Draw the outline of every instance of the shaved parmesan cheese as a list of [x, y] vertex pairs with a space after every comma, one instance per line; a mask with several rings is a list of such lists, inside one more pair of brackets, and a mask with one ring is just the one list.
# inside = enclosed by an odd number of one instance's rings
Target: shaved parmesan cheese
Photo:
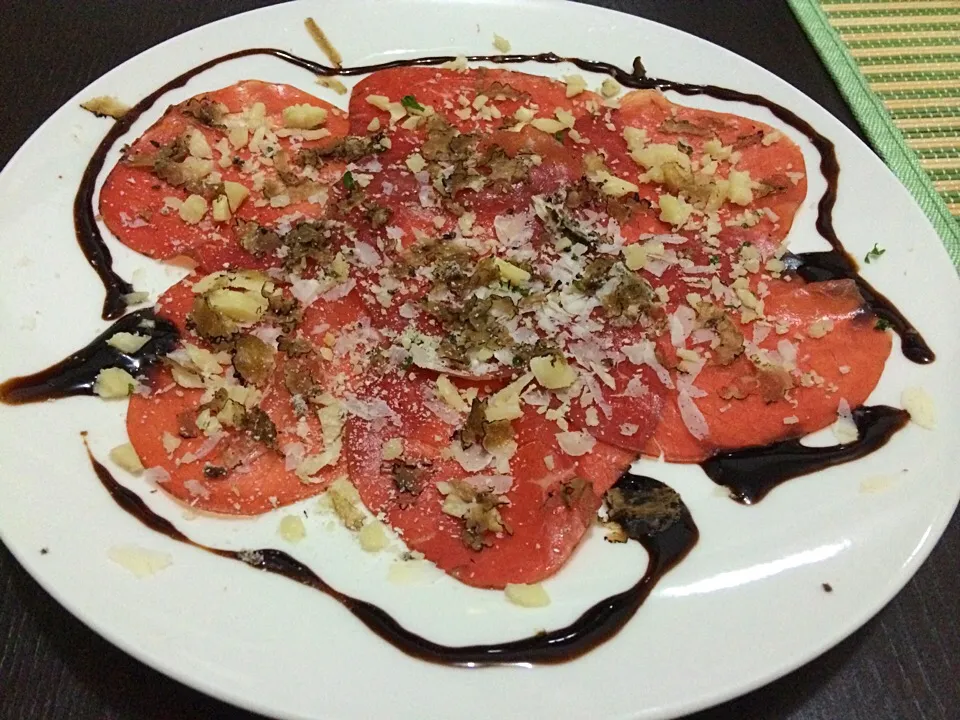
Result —
[[576, 457], [584, 455], [592, 451], [596, 443], [596, 439], [586, 432], [582, 431], [570, 431], [566, 432], [555, 433], [558, 443], [563, 451], [568, 455]]
[[156, 466], [144, 470], [141, 477], [150, 484], [158, 484], [168, 482], [171, 477], [169, 472], [164, 467]]
[[225, 222], [231, 220], [231, 213], [229, 207], [229, 201], [226, 195], [220, 195], [214, 199], [212, 206], [212, 217], [215, 222]]
[[358, 533], [358, 540], [362, 549], [367, 552], [377, 552], [386, 548], [390, 544], [390, 540], [385, 530], [383, 523], [378, 520], [374, 519], [363, 526]]
[[98, 396], [104, 399], [116, 399], [129, 397], [137, 385], [135, 378], [126, 371], [120, 368], [105, 368], [98, 373], [95, 379], [93, 389]]
[[502, 420], [512, 420], [521, 417], [523, 413], [520, 403], [520, 395], [525, 387], [534, 379], [534, 373], [526, 373], [517, 380], [503, 388], [490, 398], [485, 413], [485, 417], [488, 422], [496, 422]]
[[647, 259], [647, 249], [639, 243], [635, 243], [624, 247], [623, 250], [624, 261], [629, 270], [637, 270], [643, 268]]
[[901, 404], [908, 412], [912, 421], [924, 429], [933, 430], [936, 426], [936, 416], [933, 398], [922, 387], [912, 387], [904, 390], [901, 395]]
[[360, 400], [352, 393], [346, 393], [343, 403], [343, 408], [352, 415], [361, 419], [372, 423], [375, 428], [382, 427], [388, 421], [398, 427], [402, 424], [399, 417], [385, 401], [379, 398], [364, 402]]
[[436, 382], [437, 394], [447, 405], [458, 412], [466, 413], [470, 409], [456, 387], [446, 375], [439, 375]]
[[162, 436], [162, 442], [164, 449], [168, 456], [173, 454], [174, 451], [182, 444], [182, 440], [176, 436], [170, 433], [165, 431]]
[[321, 284], [318, 280], [311, 278], [304, 279], [296, 278], [290, 283], [290, 294], [305, 307], [309, 306], [319, 297], [320, 293]]
[[683, 198], [665, 193], [661, 195], [658, 202], [660, 209], [659, 219], [667, 223], [672, 225], [676, 228], [685, 224], [694, 210], [693, 206], [686, 202]]
[[349, 295], [356, 285], [355, 279], [349, 277], [349, 279], [335, 286], [331, 289], [323, 293], [320, 297], [324, 300], [330, 302], [339, 300]]
[[190, 156], [200, 159], [213, 159], [212, 149], [203, 133], [196, 129], [191, 129], [186, 132], [188, 152]]
[[466, 449], [464, 449], [459, 441], [454, 440], [450, 447], [450, 455], [466, 472], [478, 472], [489, 466], [494, 457], [479, 444], [475, 444]]
[[677, 307], [677, 310], [668, 317], [671, 341], [672, 345], [677, 348], [682, 348], [687, 339], [696, 326], [696, 312], [687, 305]]
[[179, 207], [178, 214], [183, 221], [189, 224], [198, 224], [203, 218], [206, 213], [208, 205], [206, 199], [202, 196], [196, 194], [192, 194], [185, 199]]
[[669, 372], [658, 360], [655, 353], [654, 344], [650, 341], [641, 341], [640, 343], [625, 346], [621, 349], [631, 363], [638, 365], [646, 364], [654, 370], [660, 380], [668, 389], [672, 389], [674, 385]]
[[499, 52], [504, 53], [509, 53], [511, 50], [511, 45], [509, 41], [494, 32], [493, 39], [493, 45]]
[[123, 117], [130, 109], [128, 105], [111, 96], [98, 96], [84, 102], [80, 106], [99, 117], [110, 117], [116, 119]]
[[150, 337], [135, 333], [119, 332], [113, 335], [107, 340], [107, 344], [125, 353], [134, 353], [141, 349], [150, 339]]
[[622, 88], [620, 84], [615, 79], [607, 77], [602, 81], [600, 91], [602, 96], [609, 99], [614, 97], [619, 94]]
[[289, 471], [294, 470], [302, 463], [306, 454], [306, 448], [304, 444], [299, 442], [284, 444], [281, 449], [283, 453], [285, 461], [285, 470]]
[[636, 184], [611, 174], [605, 171], [600, 171], [593, 174], [593, 178], [601, 183], [601, 191], [606, 195], [617, 198], [630, 194], [639, 192], [639, 188]]
[[832, 427], [833, 434], [839, 443], [843, 445], [856, 441], [859, 436], [859, 431], [853, 418], [850, 406], [848, 402], [844, 397], [839, 402], [837, 413], [838, 417]]
[[403, 453], [403, 442], [402, 438], [397, 437], [391, 439], [384, 443], [381, 454], [382, 458], [388, 461], [401, 457]]
[[191, 478], [184, 482], [184, 487], [194, 498], [198, 498], [208, 499], [210, 496], [210, 492], [200, 481]]
[[407, 157], [405, 163], [407, 167], [411, 172], [416, 173], [421, 172], [426, 167], [426, 163], [423, 157], [418, 153], [414, 153]]
[[278, 531], [281, 538], [290, 543], [294, 544], [299, 542], [305, 538], [306, 534], [306, 528], [301, 518], [296, 515], [286, 515], [280, 520]]
[[134, 448], [129, 442], [118, 446], [112, 449], [109, 454], [110, 459], [119, 466], [129, 472], [136, 474], [142, 471], [144, 467]]
[[172, 565], [172, 558], [168, 553], [146, 549], [136, 545], [112, 546], [108, 551], [108, 558], [141, 579], [152, 576]]
[[282, 114], [284, 125], [289, 128], [307, 129], [308, 130], [313, 129], [321, 125], [326, 121], [327, 113], [325, 109], [315, 106], [307, 104], [299, 104], [284, 108]]
[[519, 247], [529, 242], [533, 236], [534, 229], [531, 223], [532, 217], [525, 212], [520, 214], [498, 215], [494, 218], [494, 230], [499, 241], [507, 247], [514, 248]]
[[727, 179], [729, 183], [727, 194], [730, 201], [741, 206], [746, 206], [753, 202], [753, 196], [752, 189], [754, 184], [750, 176], [749, 172], [741, 171], [731, 170]]
[[704, 416], [695, 403], [694, 398], [707, 396], [704, 391], [694, 386], [693, 382], [700, 368], [696, 368], [696, 373], [680, 376], [677, 381], [678, 397], [678, 405], [682, 419], [689, 432], [697, 439], [705, 439], [709, 434], [709, 428]]
[[541, 584], [514, 584], [510, 583], [505, 586], [504, 592], [507, 598], [510, 602], [521, 607], [530, 608], [536, 608], [548, 606], [550, 602], [549, 596]]
[[529, 280], [531, 276], [529, 272], [513, 264], [498, 257], [494, 259], [501, 278], [504, 281], [513, 285], [521, 285]]
[[381, 262], [381, 258], [373, 246], [365, 242], [357, 241], [354, 246], [354, 255], [360, 264], [367, 267], [377, 267]]
[[535, 357], [530, 360], [530, 369], [539, 384], [543, 387], [549, 389], [560, 389], [570, 386], [577, 379], [577, 372], [562, 357], [545, 356], [541, 357]]
[[566, 129], [564, 125], [557, 120], [548, 118], [535, 118], [530, 123], [531, 126], [547, 134], [553, 135]]
[[513, 484], [513, 478], [509, 475], [473, 475], [462, 478], [462, 482], [480, 491], [489, 491], [499, 495], [507, 493], [511, 488]]

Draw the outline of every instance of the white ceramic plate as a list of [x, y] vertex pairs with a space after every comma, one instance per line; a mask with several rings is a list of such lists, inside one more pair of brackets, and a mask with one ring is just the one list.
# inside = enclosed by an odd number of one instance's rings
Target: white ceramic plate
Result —
[[[717, 703], [774, 679], [827, 649], [865, 622], [904, 585], [930, 551], [954, 511], [960, 489], [954, 433], [960, 426], [960, 376], [950, 371], [960, 359], [960, 294], [954, 269], [920, 210], [875, 155], [823, 109], [773, 75], [719, 47], [651, 22], [575, 4], [409, 0], [335, 0], [287, 4], [238, 16], [183, 35], [138, 56], [92, 84], [46, 122], [0, 175], [0, 322], [2, 378], [38, 370], [86, 343], [106, 326], [98, 317], [103, 293], [74, 241], [71, 205], [84, 165], [109, 125], [77, 108], [80, 100], [107, 93], [134, 102], [171, 77], [215, 56], [250, 46], [273, 46], [322, 59], [301, 26], [305, 16], [315, 15], [351, 65], [426, 54], [490, 53], [492, 32], [509, 38], [516, 52], [552, 51], [629, 65], [639, 49], [651, 75], [727, 86], [763, 94], [800, 114], [836, 142], [842, 171], [835, 217], [838, 233], [856, 257], [878, 242], [888, 252], [863, 272], [916, 323], [940, 357], [932, 366], [914, 366], [894, 351], [871, 403], [898, 404], [902, 388], [921, 384], [939, 399], [937, 432], [910, 425], [867, 459], [787, 483], [754, 508], [734, 504], [695, 467], [641, 465], [680, 491], [701, 528], [701, 543], [662, 583], [618, 637], [576, 661], [551, 667], [459, 669], [413, 661], [377, 637], [331, 599], [298, 584], [180, 545], [139, 525], [114, 504], [92, 474], [78, 435], [85, 429], [99, 458], [124, 439], [124, 405], [79, 398], [32, 406], [0, 408], [0, 532], [3, 540], [32, 575], [69, 610], [109, 640], [163, 672], [220, 698], [267, 714], [295, 718], [667, 718]], [[500, 593], [473, 590], [436, 574], [403, 588], [385, 580], [392, 555], [366, 556], [350, 536], [315, 510], [306, 502], [308, 539], [292, 551], [345, 593], [376, 601], [410, 629], [448, 645], [499, 641], [566, 624], [598, 599], [634, 583], [644, 567], [644, 552], [637, 545], [611, 546], [592, 536], [566, 569], [546, 584], [554, 604], [537, 612], [508, 605]], [[189, 519], [180, 507], [129, 477], [126, 482], [194, 539], [223, 547], [282, 546], [276, 532], [280, 512], [252, 520]], [[172, 93], [132, 129], [135, 136], [153, 122], [166, 104], [249, 77], [290, 83], [323, 96], [312, 76], [273, 59], [255, 57], [219, 66]], [[812, 226], [822, 187], [816, 152], [795, 131], [784, 130], [804, 147], [810, 178], [810, 193], [792, 231], [793, 248], [804, 250], [822, 246]], [[179, 275], [112, 242], [117, 270], [142, 288], [158, 294]], [[168, 554], [174, 563], [154, 577], [139, 580], [107, 558], [110, 547], [131, 544]], [[763, 109], [693, 97], [689, 104], [731, 111], [780, 125]], [[547, 76], [571, 72], [562, 66], [538, 69]]]

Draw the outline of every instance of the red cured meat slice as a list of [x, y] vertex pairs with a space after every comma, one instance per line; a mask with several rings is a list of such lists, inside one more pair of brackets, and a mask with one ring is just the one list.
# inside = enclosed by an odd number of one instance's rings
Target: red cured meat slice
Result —
[[[581, 172], [580, 153], [576, 144], [568, 139], [560, 140], [529, 125], [514, 133], [507, 128], [518, 125], [512, 116], [519, 107], [537, 106], [540, 118], [555, 119], [556, 110], [569, 113], [574, 120], [585, 116], [587, 104], [598, 101], [595, 95], [586, 91], [568, 100], [564, 84], [547, 78], [498, 69], [477, 69], [461, 72], [436, 68], [401, 68], [375, 72], [359, 83], [350, 98], [351, 132], [357, 135], [369, 134], [371, 121], [386, 132], [392, 146], [377, 159], [382, 169], [374, 172], [366, 194], [395, 212], [390, 224], [403, 231], [403, 244], [413, 243], [416, 231], [435, 237], [457, 229], [458, 214], [444, 207], [428, 181], [420, 182], [406, 162], [412, 153], [428, 153], [423, 147], [429, 121], [423, 118], [417, 128], [403, 126], [410, 116], [391, 127], [389, 113], [369, 101], [386, 98], [395, 103], [408, 96], [423, 108], [429, 107], [460, 133], [477, 133], [479, 155], [499, 149], [512, 158], [519, 153], [538, 156], [540, 163], [529, 167], [525, 183], [500, 181], [482, 189], [462, 189], [453, 199], [464, 210], [474, 213], [477, 234], [490, 233], [495, 215], [526, 209], [533, 194], [549, 192], [577, 179]], [[481, 164], [480, 173], [490, 176], [495, 173], [494, 167]], [[488, 98], [481, 107], [477, 98]]]
[[[749, 359], [743, 355], [728, 366], [706, 365], [696, 378], [695, 386], [707, 394], [694, 400], [710, 431], [701, 441], [692, 436], [679, 411], [675, 392], [666, 401], [662, 418], [647, 451], [651, 455], [663, 453], [667, 461], [696, 463], [715, 452], [765, 444], [818, 431], [836, 421], [839, 400], [845, 399], [852, 408], [864, 403], [878, 382], [892, 345], [890, 333], [877, 330], [875, 317], [865, 306], [852, 280], [832, 281], [803, 285], [796, 279], [793, 284], [783, 282], [772, 285], [766, 301], [766, 314], [771, 323], [787, 330], [780, 335], [774, 330], [757, 346], [769, 352], [780, 352], [774, 359], [788, 359], [795, 354], [797, 371], [792, 374], [789, 396], [793, 399], [764, 400], [764, 387], [770, 387], [770, 398], [776, 394], [779, 373], [758, 373]], [[748, 340], [754, 328], [740, 326]], [[819, 337], [825, 322], [833, 327]], [[738, 400], [731, 392], [745, 396]]]
[[[794, 142], [771, 126], [745, 117], [684, 106], [670, 102], [657, 90], [632, 91], [620, 98], [620, 109], [585, 121], [581, 134], [590, 139], [594, 149], [602, 152], [612, 173], [631, 182], [637, 182], [646, 169], [633, 158], [624, 138], [625, 127], [644, 131], [647, 145], [678, 146], [691, 158], [691, 163], [699, 170], [708, 164], [704, 145], [718, 142], [723, 149], [714, 158], [718, 164], [710, 177], [726, 179], [731, 170], [750, 173], [752, 200], [744, 205], [727, 201], [718, 209], [718, 218], [723, 228], [717, 235], [721, 243], [719, 248], [704, 248], [704, 254], [713, 253], [731, 244], [730, 233], [735, 232], [737, 242], [745, 241], [743, 223], [735, 220], [747, 212], [750, 225], [746, 234], [779, 242], [785, 238], [806, 195], [805, 165], [801, 149]], [[672, 232], [672, 226], [660, 220], [656, 202], [662, 192], [678, 193], [676, 189], [650, 182], [639, 183], [639, 196], [654, 203], [652, 212], [637, 213], [623, 229], [624, 235], [630, 242], [643, 233], [663, 234]], [[690, 231], [681, 231], [686, 235], [697, 236]]]
[[664, 409], [666, 390], [650, 367], [638, 367], [629, 362], [624, 361], [608, 372], [615, 385], [611, 388], [599, 380], [595, 385], [601, 398], [585, 407], [579, 400], [574, 402], [566, 417], [570, 423], [606, 443], [625, 450], [639, 452], [645, 449], [651, 436], [657, 428]]
[[[346, 448], [351, 476], [365, 504], [374, 512], [384, 512], [389, 523], [401, 532], [408, 547], [421, 553], [462, 582], [479, 587], [503, 588], [507, 583], [533, 583], [552, 575], [564, 564], [595, 517], [602, 495], [631, 463], [631, 454], [598, 443], [592, 454], [578, 458], [564, 454], [555, 437], [556, 427], [529, 409], [515, 424], [518, 447], [510, 462], [512, 488], [505, 494], [510, 503], [499, 507], [503, 520], [513, 532], [487, 536], [491, 544], [478, 551], [466, 546], [462, 538], [464, 522], [442, 511], [444, 497], [435, 483], [497, 472], [491, 468], [471, 474], [445, 455], [457, 426], [441, 419], [424, 399], [434, 382], [432, 374], [418, 372], [412, 375], [387, 377], [375, 382], [359, 395], [360, 402], [380, 408], [379, 420], [351, 419]], [[385, 443], [402, 437], [402, 462], [421, 465], [421, 491], [404, 507], [388, 461], [382, 460]], [[592, 481], [564, 497], [562, 488], [579, 476]]]
[[[566, 85], [550, 78], [497, 68], [477, 68], [465, 70], [419, 67], [404, 67], [377, 71], [370, 74], [354, 87], [349, 107], [351, 128], [354, 134], [364, 134], [373, 118], [388, 119], [388, 114], [374, 106], [368, 99], [372, 96], [384, 96], [390, 101], [400, 101], [409, 95], [423, 106], [431, 106], [463, 131], [488, 130], [503, 125], [503, 119], [512, 117], [517, 109], [535, 103], [541, 108], [540, 117], [553, 117], [556, 108], [579, 114], [584, 114], [588, 103], [599, 101], [595, 93], [583, 92], [572, 98], [566, 97]], [[498, 109], [493, 115], [481, 113], [475, 102], [477, 95], [482, 95]], [[464, 117], [455, 114], [466, 106], [477, 110]]]
[[[769, 125], [746, 117], [700, 109], [672, 103], [657, 91], [632, 91], [619, 100], [621, 107], [615, 118], [619, 127], [635, 127], [645, 130], [649, 144], [676, 144], [680, 142], [693, 149], [692, 158], [702, 156], [706, 142], [716, 139], [740, 155], [733, 169], [749, 173], [752, 180], [761, 186], [753, 188], [753, 201], [743, 206], [728, 203], [720, 213], [723, 221], [745, 210], [769, 210], [776, 216], [776, 220], [765, 214], [753, 228], [755, 234], [781, 239], [787, 236], [797, 210], [806, 196], [805, 166], [801, 150], [793, 141]], [[721, 162], [717, 174], [726, 178], [732, 158]]]
[[[157, 484], [167, 493], [199, 510], [234, 515], [253, 515], [315, 495], [346, 470], [344, 457], [304, 481], [285, 466], [284, 450], [290, 451], [289, 445], [301, 445], [303, 455], [319, 453], [326, 447], [322, 440], [322, 429], [315, 412], [311, 411], [300, 421], [294, 413], [290, 392], [285, 385], [285, 372], [295, 362], [325, 387], [342, 392], [353, 378], [352, 366], [346, 358], [334, 358], [332, 362], [293, 360], [278, 352], [274, 370], [262, 388], [263, 397], [260, 407], [274, 424], [278, 435], [274, 449], [253, 441], [246, 432], [225, 427], [220, 440], [205, 456], [189, 462], [212, 443], [207, 437], [180, 437], [180, 429], [195, 418], [205, 390], [177, 386], [167, 368], [159, 369], [151, 378], [152, 394], [147, 397], [133, 395], [127, 415], [127, 431], [133, 445], [145, 466], [164, 469], [170, 477]], [[311, 326], [326, 326], [322, 333], [335, 332], [357, 321], [363, 314], [362, 304], [352, 295], [337, 302], [311, 307], [309, 314]], [[184, 281], [170, 289], [158, 302], [158, 314], [176, 323], [182, 332], [186, 333], [186, 317], [193, 303], [192, 283]], [[222, 477], [204, 477], [204, 466], [224, 467], [240, 460], [240, 465]], [[172, 449], [164, 445], [164, 436], [180, 439], [179, 445]], [[201, 347], [208, 347], [201, 340], [185, 335], [185, 340]]]
[[[342, 175], [342, 163], [322, 167], [315, 179], [295, 186], [290, 203], [275, 208], [254, 185], [254, 175], [262, 173], [262, 182], [276, 177], [277, 151], [290, 154], [297, 148], [321, 145], [330, 139], [305, 140], [288, 137], [277, 137], [276, 146], [266, 151], [273, 158], [246, 169], [237, 163], [221, 168], [219, 143], [228, 137], [223, 129], [206, 126], [184, 112], [187, 102], [172, 107], [134, 143], [108, 176], [100, 193], [100, 211], [105, 223], [121, 242], [149, 257], [164, 260], [184, 254], [213, 271], [225, 267], [261, 267], [262, 263], [238, 246], [234, 221], [215, 222], [209, 213], [198, 224], [189, 224], [182, 219], [174, 205], [190, 195], [186, 189], [169, 184], [152, 173], [149, 168], [136, 166], [130, 159], [154, 154], [159, 146], [169, 144], [189, 130], [202, 133], [212, 149], [212, 168], [223, 180], [241, 183], [252, 193], [234, 212], [236, 218], [272, 225], [285, 216], [319, 217], [324, 213], [324, 187]], [[333, 138], [345, 134], [347, 129], [346, 114], [317, 98], [293, 87], [250, 80], [198, 96], [194, 99], [224, 104], [230, 113], [239, 113], [259, 103], [264, 105], [267, 120], [276, 128], [282, 128], [282, 111], [286, 106], [307, 104], [328, 110], [323, 126]], [[248, 145], [240, 149], [230, 146], [230, 157], [246, 163], [253, 158]], [[316, 189], [310, 199], [298, 199], [308, 188]], [[247, 135], [251, 139], [256, 138], [256, 132]], [[263, 149], [270, 143], [259, 142]]]

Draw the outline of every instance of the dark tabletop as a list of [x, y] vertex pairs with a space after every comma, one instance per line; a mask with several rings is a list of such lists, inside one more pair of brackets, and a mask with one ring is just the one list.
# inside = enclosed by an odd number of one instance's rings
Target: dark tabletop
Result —
[[[724, 706], [692, 716], [689, 720], [957, 720], [960, 716], [960, 519], [958, 515], [918, 575], [876, 618], [830, 652], [777, 682]], [[107, 643], [66, 612], [35, 583], [0, 544], [0, 718], [51, 720], [55, 718], [125, 719], [236, 718], [252, 720], [256, 717], [208, 698], [153, 671]], [[213, 20], [272, 3], [262, 0], [94, 0], [66, 2], [55, 0], [3, 0], [0, 12], [0, 92], [4, 127], [0, 135], [0, 167], [49, 115], [89, 82], [141, 51], [163, 40]], [[786, 5], [773, 0], [638, 0], [595, 3], [663, 22], [716, 42], [757, 62], [805, 92], [859, 133], [856, 123]]]

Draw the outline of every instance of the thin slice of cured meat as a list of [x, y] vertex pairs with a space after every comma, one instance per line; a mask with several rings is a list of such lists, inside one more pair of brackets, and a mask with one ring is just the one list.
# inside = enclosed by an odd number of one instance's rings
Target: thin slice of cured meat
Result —
[[357, 84], [350, 103], [352, 135], [384, 138], [385, 146], [376, 157], [357, 160], [350, 173], [362, 185], [356, 191], [364, 200], [355, 204], [369, 216], [374, 205], [381, 216], [368, 230], [375, 243], [388, 251], [413, 244], [422, 237], [461, 238], [479, 249], [499, 241], [494, 219], [528, 210], [532, 196], [553, 191], [578, 179], [582, 171], [579, 148], [567, 135], [592, 104], [597, 104], [597, 97], [588, 91], [567, 99], [565, 84], [550, 79], [497, 69], [451, 70], [439, 68], [401, 68], [375, 72]]
[[[801, 149], [789, 137], [769, 125], [748, 118], [672, 103], [656, 90], [627, 92], [619, 101], [619, 109], [585, 122], [582, 133], [602, 156], [611, 174], [638, 185], [637, 196], [653, 205], [654, 213], [639, 213], [634, 222], [624, 223], [624, 235], [631, 241], [644, 234], [660, 234], [676, 231], [705, 240], [704, 253], [722, 251], [731, 244], [728, 228], [780, 242], [785, 238], [806, 195], [805, 163]], [[683, 200], [669, 209], [659, 200], [664, 194]]]
[[[890, 333], [876, 329], [876, 317], [867, 309], [853, 281], [845, 280], [806, 284], [797, 279], [772, 284], [765, 300], [765, 322], [746, 324], [733, 320], [744, 340], [744, 351], [725, 366], [708, 360], [697, 373], [671, 372], [675, 389], [666, 401], [662, 418], [647, 451], [651, 455], [663, 454], [667, 461], [698, 462], [718, 451], [761, 445], [814, 432], [834, 423], [842, 399], [852, 408], [865, 402], [879, 380], [892, 345]], [[676, 350], [661, 341], [658, 352], [670, 366], [677, 362]]]
[[[465, 406], [458, 412], [437, 395], [435, 375], [419, 371], [405, 375], [386, 376], [357, 395], [345, 445], [352, 479], [369, 510], [383, 514], [412, 550], [417, 550], [460, 581], [477, 587], [502, 588], [508, 583], [533, 583], [552, 575], [565, 563], [594, 519], [603, 494], [629, 465], [633, 456], [575, 432], [560, 437], [574, 456], [563, 450], [556, 426], [529, 408], [513, 422], [512, 441], [499, 436], [505, 428], [469, 422], [471, 413], [465, 412], [467, 392], [471, 387], [483, 397], [494, 387], [456, 381]], [[490, 447], [494, 453], [513, 442], [517, 448], [500, 463], [483, 448]]]
[[647, 448], [649, 440], [659, 425], [668, 390], [658, 378], [654, 370], [648, 366], [638, 366], [625, 359], [612, 369], [598, 373], [590, 381], [589, 404], [579, 398], [572, 403], [566, 417], [572, 425], [611, 445], [637, 454]]
[[215, 270], [225, 267], [258, 267], [264, 264], [240, 246], [245, 221], [271, 226], [299, 218], [315, 218], [324, 215], [329, 184], [342, 176], [342, 164], [332, 163], [306, 167], [299, 160], [301, 153], [328, 144], [347, 132], [346, 114], [329, 104], [292, 86], [249, 80], [195, 97], [169, 108], [162, 117], [127, 149], [106, 180], [100, 194], [100, 212], [107, 227], [121, 242], [149, 257], [165, 260], [184, 255], [199, 263], [202, 269]]
[[196, 509], [222, 514], [252, 515], [317, 494], [346, 469], [341, 453], [344, 413], [339, 399], [361, 373], [355, 358], [344, 353], [335, 357], [327, 341], [363, 322], [363, 306], [354, 296], [308, 308], [308, 322], [295, 329], [296, 302], [287, 294], [274, 290], [261, 318], [235, 323], [235, 331], [212, 343], [208, 335], [224, 330], [216, 325], [223, 315], [210, 316], [210, 307], [198, 312], [198, 301], [249, 309], [250, 305], [236, 301], [236, 294], [254, 300], [265, 291], [257, 288], [255, 279], [263, 275], [248, 272], [220, 282], [226, 295], [214, 296], [186, 280], [170, 289], [158, 302], [158, 314], [176, 323], [184, 336], [182, 346], [167, 356], [167, 363], [150, 378], [150, 395], [132, 397], [127, 417], [127, 431], [134, 447], [160, 488]]

